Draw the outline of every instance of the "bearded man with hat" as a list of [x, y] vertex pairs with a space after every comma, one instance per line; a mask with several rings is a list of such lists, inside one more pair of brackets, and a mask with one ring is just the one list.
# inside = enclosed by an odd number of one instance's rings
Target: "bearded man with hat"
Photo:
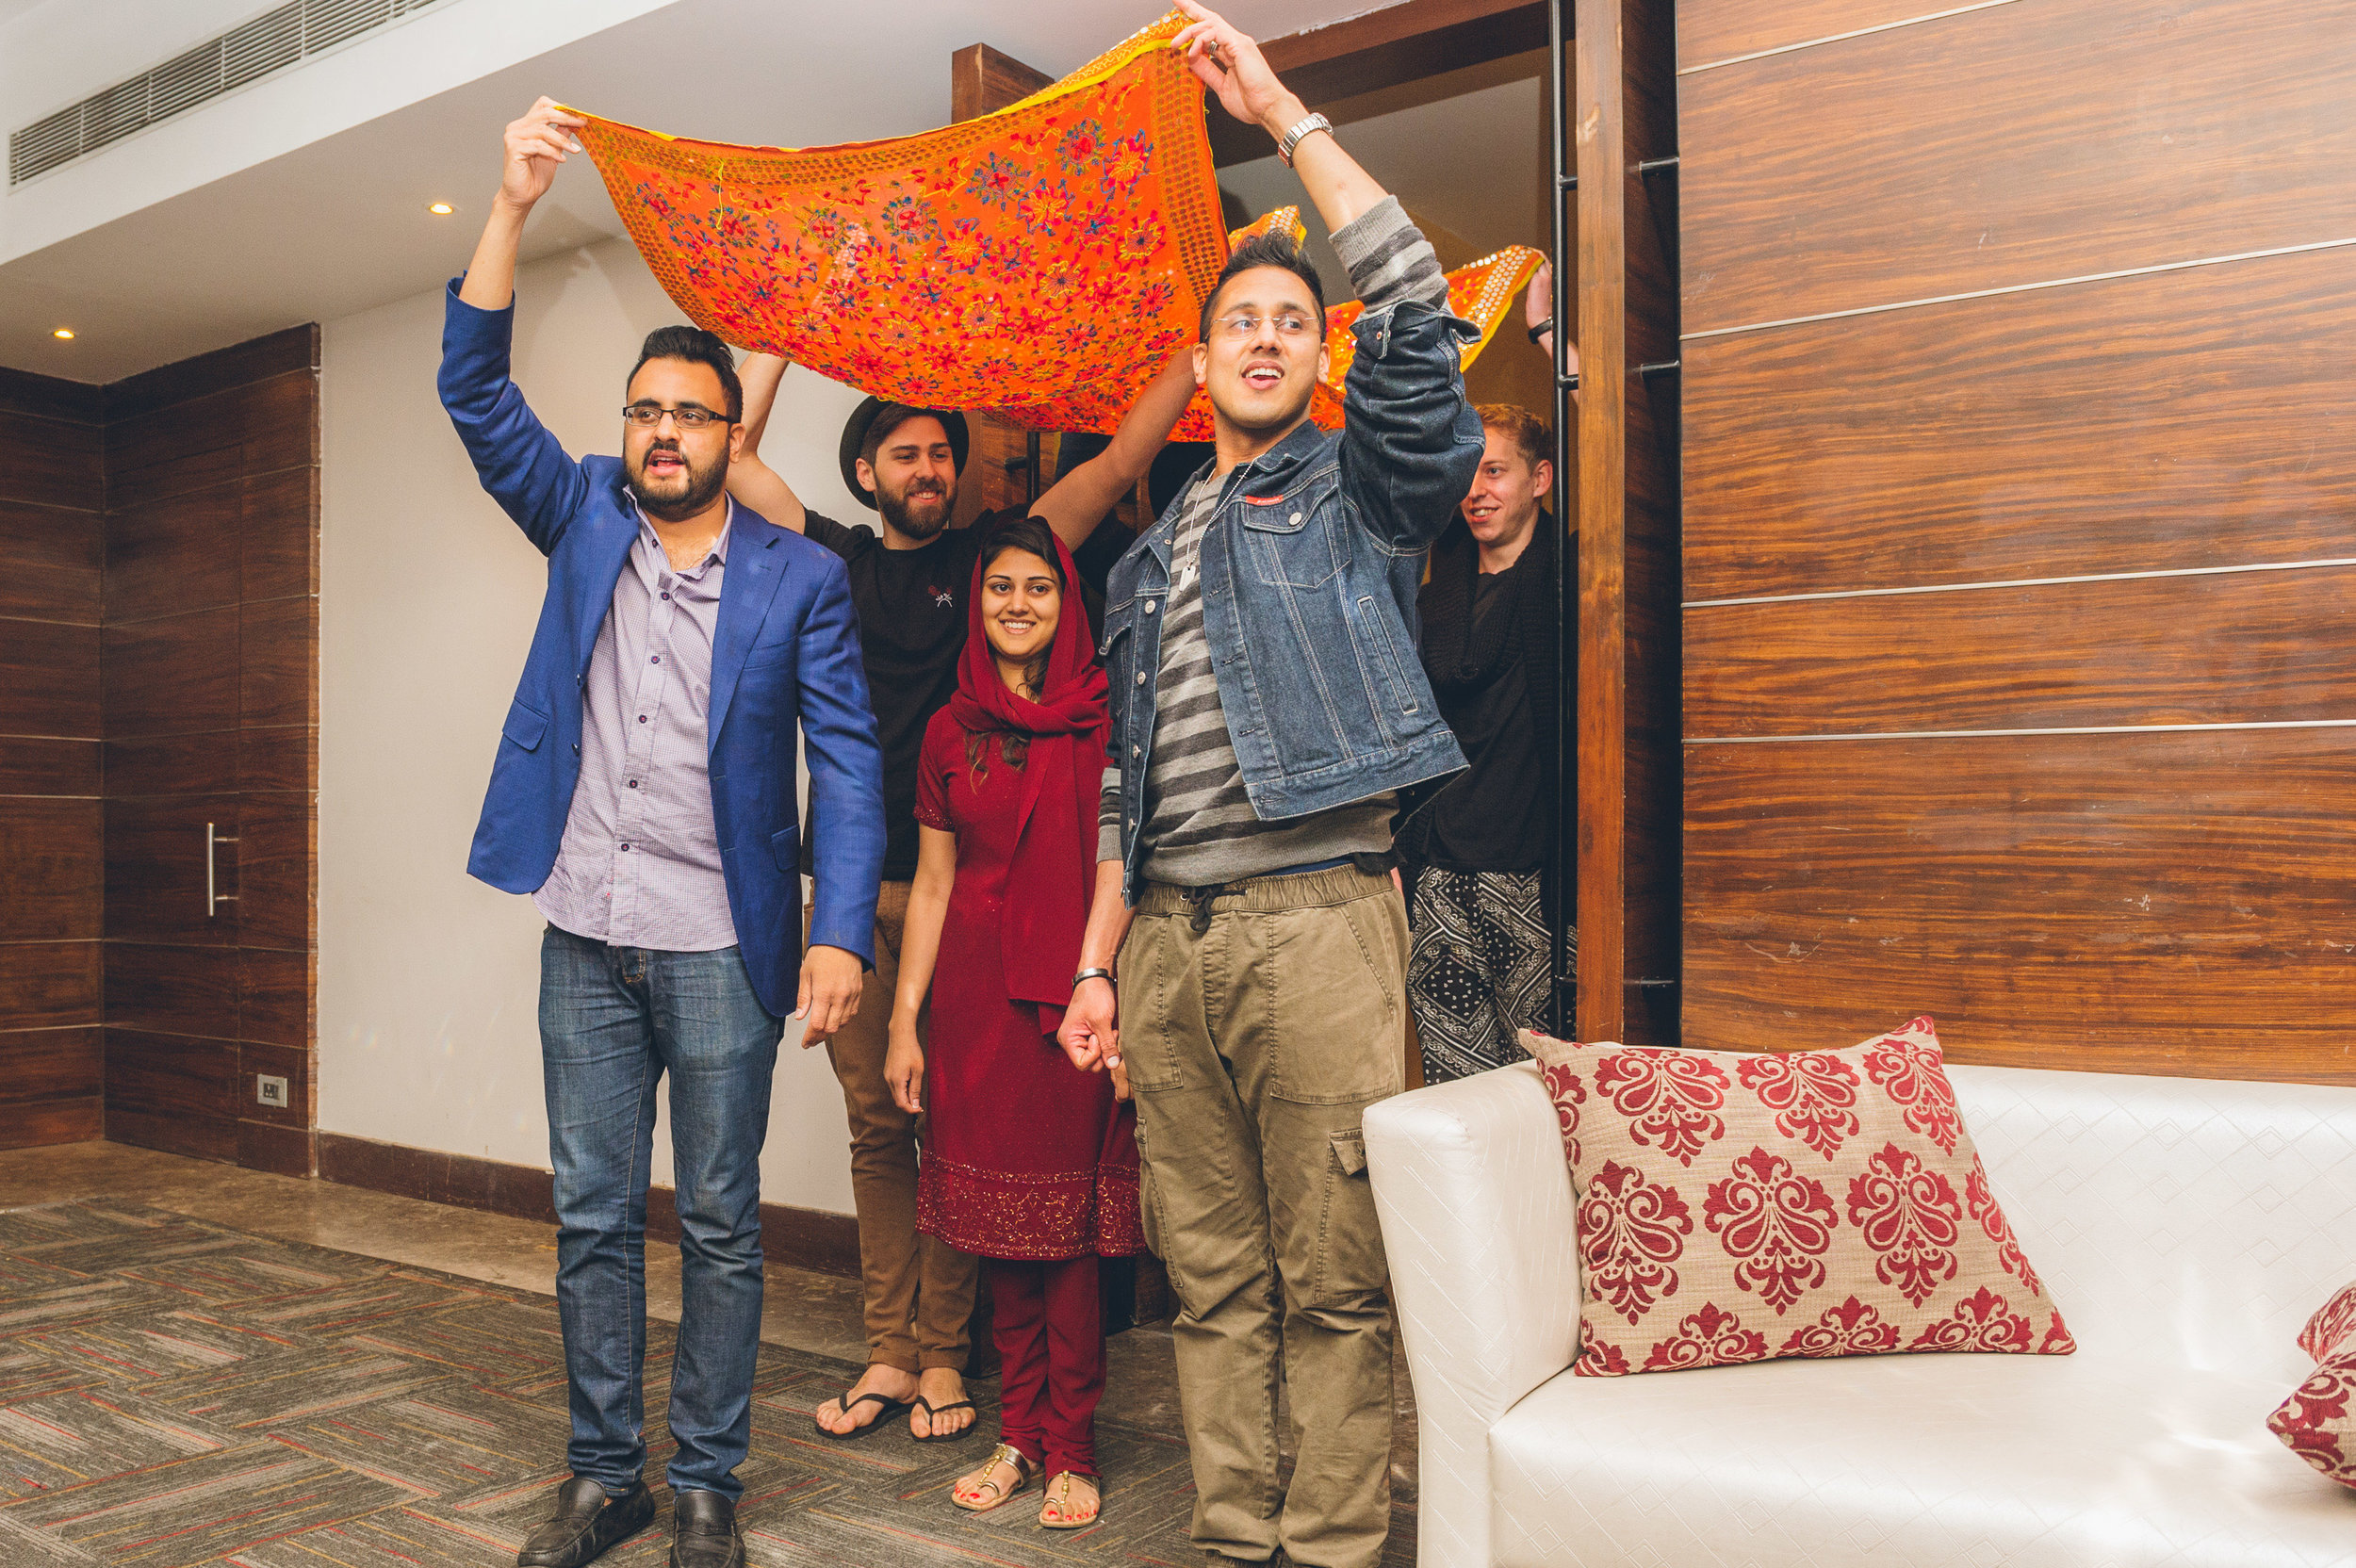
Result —
[[[846, 489], [877, 513], [878, 529], [849, 527], [808, 510], [787, 482], [759, 457], [759, 445], [787, 361], [755, 353], [743, 366], [744, 443], [728, 471], [728, 491], [740, 503], [830, 549], [846, 564], [881, 751], [887, 842], [874, 934], [876, 972], [860, 1009], [825, 1042], [846, 1099], [870, 1364], [855, 1385], [813, 1413], [822, 1435], [853, 1440], [907, 1408], [911, 1434], [924, 1442], [964, 1437], [975, 1419], [962, 1384], [979, 1261], [917, 1231], [919, 1118], [895, 1104], [884, 1070], [906, 910], [918, 858], [917, 773], [926, 726], [956, 692], [969, 622], [968, 596], [980, 547], [1001, 525], [1027, 514], [1046, 522], [1098, 587], [1132, 538], [1108, 514], [1148, 471], [1195, 391], [1189, 359], [1183, 353], [1144, 391], [1104, 449], [1071, 470], [1029, 506], [985, 513], [967, 528], [950, 528], [971, 442], [963, 415], [866, 398], [845, 424], [838, 455]], [[812, 841], [804, 835], [806, 873]]]

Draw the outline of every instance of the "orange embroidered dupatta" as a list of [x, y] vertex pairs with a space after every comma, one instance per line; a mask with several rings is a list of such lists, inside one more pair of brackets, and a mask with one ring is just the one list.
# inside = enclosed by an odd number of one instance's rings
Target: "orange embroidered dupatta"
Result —
[[[1001, 111], [913, 137], [801, 150], [691, 141], [591, 116], [580, 136], [650, 270], [688, 318], [735, 345], [778, 353], [859, 391], [924, 406], [984, 410], [1032, 430], [1111, 432], [1169, 357], [1195, 342], [1201, 306], [1229, 252], [1205, 129], [1203, 91], [1166, 42], [1186, 24], [1174, 11], [1052, 86]], [[1481, 351], [1538, 256], [1517, 246], [1450, 275], [1451, 305], [1483, 328], [1464, 362]], [[1312, 417], [1337, 429], [1357, 304], [1328, 312], [1332, 376], [1313, 393]], [[1175, 433], [1180, 440], [1209, 438], [1208, 402], [1199, 396]], [[1300, 228], [1288, 208], [1252, 225]]]

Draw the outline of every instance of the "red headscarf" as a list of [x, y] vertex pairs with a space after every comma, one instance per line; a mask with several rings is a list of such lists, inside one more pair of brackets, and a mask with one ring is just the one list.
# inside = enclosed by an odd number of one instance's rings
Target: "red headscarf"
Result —
[[1040, 702], [1020, 696], [1002, 680], [984, 624], [982, 585], [992, 556], [988, 546], [976, 564], [969, 597], [969, 633], [960, 661], [958, 687], [948, 705], [954, 720], [970, 733], [1019, 732], [1031, 738], [1021, 784], [1020, 816], [1008, 879], [1010, 895], [1001, 931], [1009, 998], [1039, 1004], [1041, 1032], [1053, 1036], [1071, 999], [1096, 874], [1100, 786], [1106, 760], [1108, 719], [1107, 678], [1097, 662], [1073, 560], [1059, 538], [1054, 542], [1065, 587]]

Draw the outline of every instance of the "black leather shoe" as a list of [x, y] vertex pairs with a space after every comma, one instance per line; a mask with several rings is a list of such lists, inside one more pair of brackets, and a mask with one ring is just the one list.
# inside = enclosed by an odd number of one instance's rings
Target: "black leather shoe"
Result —
[[708, 1490], [692, 1490], [674, 1493], [674, 1535], [669, 1568], [745, 1568], [744, 1547], [735, 1524], [734, 1501]]
[[597, 1481], [578, 1475], [559, 1487], [555, 1515], [532, 1532], [515, 1560], [519, 1568], [581, 1568], [651, 1522], [654, 1511], [653, 1495], [643, 1481], [635, 1482], [627, 1493], [610, 1496]]

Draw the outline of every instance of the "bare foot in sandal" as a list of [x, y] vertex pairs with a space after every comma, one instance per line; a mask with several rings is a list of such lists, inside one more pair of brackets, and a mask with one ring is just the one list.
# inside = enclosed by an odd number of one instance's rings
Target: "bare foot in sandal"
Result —
[[1101, 1512], [1101, 1496], [1097, 1478], [1067, 1470], [1057, 1474], [1049, 1480], [1039, 1518], [1042, 1527], [1051, 1529], [1079, 1529], [1095, 1523]]
[[961, 1376], [955, 1368], [925, 1368], [920, 1375], [916, 1398], [908, 1416], [910, 1434], [919, 1442], [945, 1442], [960, 1437], [971, 1429], [976, 1418]]
[[860, 1431], [897, 1410], [916, 1396], [920, 1386], [918, 1378], [903, 1370], [882, 1364], [872, 1364], [847, 1395], [824, 1401], [813, 1413], [813, 1421], [825, 1433], [844, 1438]]
[[1038, 1473], [1036, 1464], [1012, 1446], [1000, 1443], [981, 1467], [958, 1478], [952, 1488], [951, 1499], [954, 1505], [968, 1511], [986, 1512], [998, 1508], [1026, 1488]]

